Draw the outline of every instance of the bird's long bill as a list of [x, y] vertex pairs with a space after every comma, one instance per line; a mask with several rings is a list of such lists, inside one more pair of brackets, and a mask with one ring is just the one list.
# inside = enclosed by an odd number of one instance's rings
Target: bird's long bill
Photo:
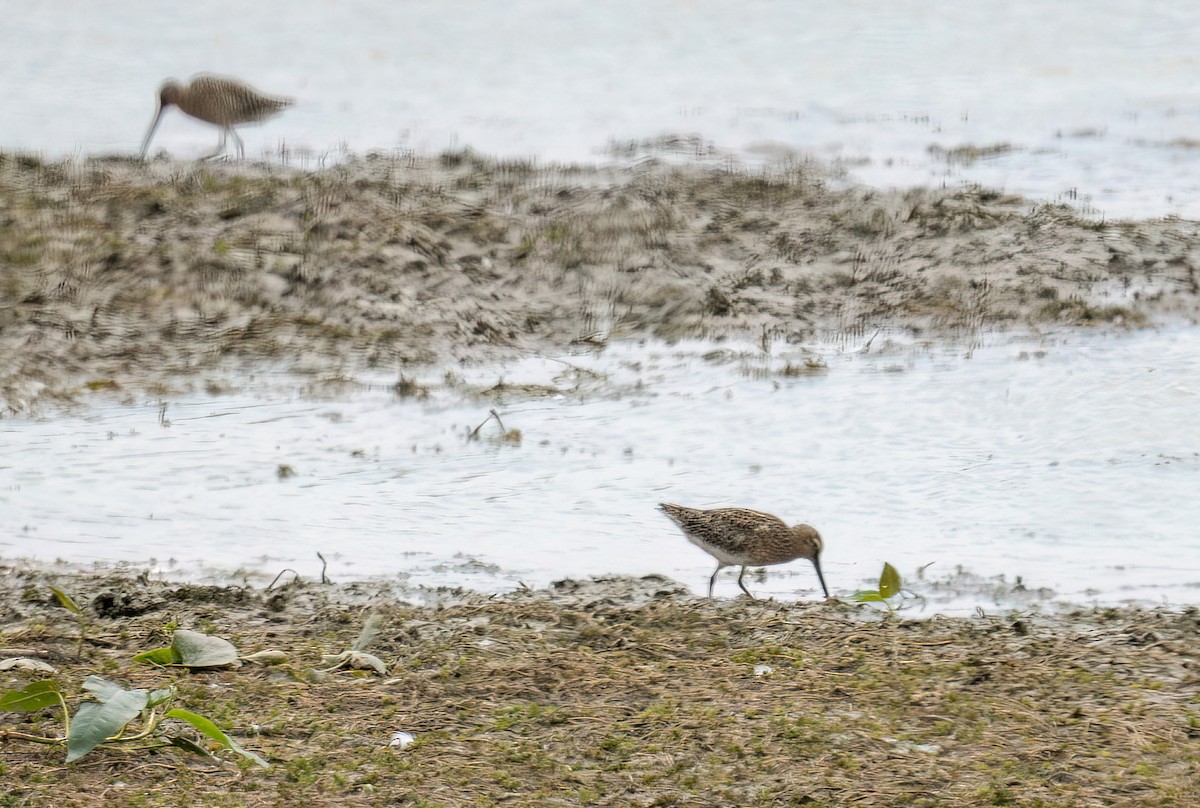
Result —
[[814, 558], [813, 561], [819, 580], [827, 600], [830, 597], [829, 592], [824, 579], [819, 560], [819, 558]]
[[141, 147], [140, 155], [140, 159], [144, 159], [146, 155], [148, 147], [164, 112], [164, 107], [160, 104], [150, 127], [146, 134]]

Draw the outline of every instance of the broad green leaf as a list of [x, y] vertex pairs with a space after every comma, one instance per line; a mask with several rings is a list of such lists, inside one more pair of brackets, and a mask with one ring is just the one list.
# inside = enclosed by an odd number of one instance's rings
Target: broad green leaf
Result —
[[858, 591], [852, 597], [857, 602], [884, 602], [884, 598], [879, 591]]
[[244, 756], [265, 768], [270, 766], [265, 760], [256, 754], [242, 748], [231, 739], [214, 723], [209, 719], [184, 709], [176, 708], [167, 712], [165, 716], [187, 722], [208, 737], [237, 753]]
[[902, 587], [900, 575], [894, 567], [889, 563], [885, 563], [880, 579], [879, 592], [882, 597], [886, 599], [894, 596], [900, 592]]
[[113, 682], [96, 675], [89, 675], [83, 683], [82, 688], [92, 694], [97, 701], [106, 702], [118, 697], [123, 693], [132, 692], [145, 694], [144, 690], [128, 691]]
[[0, 696], [0, 709], [15, 712], [31, 712], [60, 704], [58, 684], [52, 680], [41, 680], [31, 683], [21, 690], [10, 691]]
[[147, 651], [138, 654], [133, 657], [134, 661], [143, 662], [148, 662], [160, 665], [170, 665], [180, 663], [180, 658], [173, 647], [161, 647]]
[[77, 614], [82, 613], [82, 608], [71, 596], [61, 589], [50, 585], [50, 589], [62, 606]]
[[153, 690], [149, 693], [147, 705], [148, 708], [153, 708], [171, 700], [175, 695], [175, 687], [168, 687]]
[[180, 659], [180, 664], [189, 667], [217, 667], [238, 664], [238, 653], [236, 648], [226, 640], [189, 630], [179, 629], [174, 632], [172, 646]]
[[101, 703], [86, 703], [81, 705], [71, 722], [68, 738], [68, 763], [78, 759], [115, 734], [143, 711], [147, 704], [148, 694], [143, 690], [126, 690], [93, 674], [86, 679], [83, 687], [102, 699]]

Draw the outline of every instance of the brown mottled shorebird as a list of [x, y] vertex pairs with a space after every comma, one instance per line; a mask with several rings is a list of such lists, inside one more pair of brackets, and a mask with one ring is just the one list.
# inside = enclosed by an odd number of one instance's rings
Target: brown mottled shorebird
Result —
[[216, 150], [202, 159], [214, 158], [225, 150], [228, 135], [232, 135], [240, 158], [244, 153], [243, 142], [233, 127], [237, 125], [261, 121], [294, 104], [294, 99], [267, 95], [234, 78], [211, 74], [196, 74], [186, 86], [173, 79], [163, 82], [159, 92], [159, 108], [142, 144], [141, 156], [144, 160], [148, 146], [166, 108], [173, 104], [189, 116], [219, 126], [221, 130], [220, 140]]
[[818, 560], [824, 544], [815, 528], [805, 524], [790, 527], [773, 515], [742, 508], [728, 508], [705, 510], [664, 503], [658, 506], [682, 531], [688, 540], [716, 558], [718, 565], [710, 579], [708, 595], [711, 599], [716, 578], [720, 571], [727, 566], [742, 565], [738, 583], [742, 590], [753, 599], [743, 580], [747, 567], [780, 564], [800, 558], [808, 559], [813, 563], [827, 599], [829, 595]]

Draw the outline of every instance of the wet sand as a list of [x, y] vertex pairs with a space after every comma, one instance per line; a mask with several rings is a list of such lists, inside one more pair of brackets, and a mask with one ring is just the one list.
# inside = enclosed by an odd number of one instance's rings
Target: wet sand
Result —
[[653, 159], [625, 168], [575, 168], [496, 160], [458, 151], [436, 157], [370, 156], [315, 172], [249, 163], [136, 162], [121, 158], [46, 163], [29, 155], [0, 154], [0, 407], [15, 414], [40, 403], [77, 401], [93, 393], [139, 395], [231, 386], [250, 368], [272, 367], [306, 377], [349, 378], [367, 369], [387, 371], [485, 361], [527, 352], [552, 352], [651, 335], [668, 340], [698, 336], [800, 341], [889, 327], [922, 339], [970, 340], [994, 330], [1035, 331], [1066, 326], [1134, 328], [1165, 322], [1195, 322], [1200, 311], [1200, 227], [1189, 221], [1104, 222], [1081, 217], [1070, 209], [976, 189], [888, 192], [845, 187], [829, 169], [814, 163], [789, 163], [750, 172], [706, 165], [675, 166]]

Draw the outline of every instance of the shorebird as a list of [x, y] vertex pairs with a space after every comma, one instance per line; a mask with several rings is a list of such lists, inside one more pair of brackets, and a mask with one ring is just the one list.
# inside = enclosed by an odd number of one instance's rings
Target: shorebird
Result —
[[187, 85], [170, 78], [164, 82], [159, 91], [159, 105], [153, 121], [144, 139], [140, 157], [144, 159], [151, 139], [166, 108], [173, 104], [189, 116], [219, 126], [221, 130], [220, 140], [216, 150], [202, 159], [214, 158], [225, 150], [228, 135], [232, 135], [240, 158], [244, 153], [243, 142], [233, 127], [242, 124], [261, 121], [274, 115], [294, 103], [294, 99], [267, 95], [234, 78], [210, 74], [196, 74]]
[[826, 598], [829, 594], [822, 573], [819, 560], [823, 545], [820, 534], [806, 523], [790, 527], [773, 515], [742, 508], [728, 508], [705, 510], [664, 503], [658, 506], [682, 531], [687, 539], [714, 557], [719, 563], [710, 580], [708, 594], [711, 599], [716, 578], [720, 571], [727, 566], [742, 565], [738, 583], [742, 590], [753, 599], [743, 580], [747, 567], [780, 564], [800, 558], [808, 559], [813, 563]]

